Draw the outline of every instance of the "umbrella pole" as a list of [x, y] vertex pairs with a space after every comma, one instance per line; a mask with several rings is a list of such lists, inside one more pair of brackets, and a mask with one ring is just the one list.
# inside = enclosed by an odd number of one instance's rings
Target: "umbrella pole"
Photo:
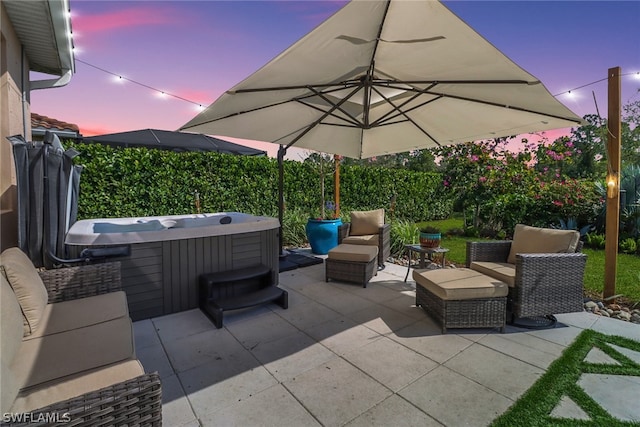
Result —
[[334, 158], [335, 165], [334, 190], [335, 211], [334, 218], [340, 218], [340, 156], [335, 153]]
[[279, 235], [279, 239], [280, 257], [285, 257], [287, 254], [283, 247], [283, 225], [284, 203], [284, 175], [283, 160], [286, 153], [286, 148], [280, 144], [277, 156], [278, 164], [278, 217], [280, 226]]

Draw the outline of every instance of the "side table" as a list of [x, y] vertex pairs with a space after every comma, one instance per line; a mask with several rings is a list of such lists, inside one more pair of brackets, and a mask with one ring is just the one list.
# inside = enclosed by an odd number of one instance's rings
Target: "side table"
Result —
[[416, 252], [419, 253], [419, 268], [423, 269], [426, 268], [426, 262], [425, 255], [427, 255], [429, 260], [433, 262], [433, 254], [442, 254], [442, 267], [445, 268], [445, 260], [446, 254], [450, 250], [442, 247], [432, 248], [423, 247], [418, 244], [405, 244], [405, 249], [408, 253], [408, 263], [407, 272], [405, 277], [404, 282], [406, 282], [411, 268], [411, 264], [412, 252]]

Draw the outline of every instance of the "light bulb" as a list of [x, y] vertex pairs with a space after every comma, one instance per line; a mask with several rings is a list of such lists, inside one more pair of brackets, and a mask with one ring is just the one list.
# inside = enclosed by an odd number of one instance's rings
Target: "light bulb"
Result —
[[607, 194], [609, 198], [611, 198], [615, 197], [616, 191], [616, 183], [615, 178], [611, 177], [609, 179], [607, 183]]

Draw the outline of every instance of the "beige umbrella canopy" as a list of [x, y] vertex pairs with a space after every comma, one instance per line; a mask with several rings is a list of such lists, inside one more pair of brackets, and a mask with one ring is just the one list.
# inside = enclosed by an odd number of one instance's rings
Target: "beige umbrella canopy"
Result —
[[226, 92], [207, 108], [183, 126], [180, 130], [269, 142], [279, 144], [279, 221], [283, 222], [283, 158], [287, 148], [292, 146], [357, 158], [367, 157], [578, 125], [583, 121], [553, 97], [540, 81], [509, 59], [439, 2], [426, 0], [354, 0], [253, 74]]
[[253, 74], [224, 94], [184, 126], [181, 130], [270, 142], [358, 158], [578, 125], [582, 120], [554, 98], [540, 81], [509, 59], [438, 1], [367, 0], [350, 2], [326, 21]]

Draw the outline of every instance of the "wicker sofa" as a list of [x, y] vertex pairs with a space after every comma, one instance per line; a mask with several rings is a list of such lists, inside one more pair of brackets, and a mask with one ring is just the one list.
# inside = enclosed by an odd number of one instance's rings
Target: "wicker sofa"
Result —
[[542, 317], [563, 313], [583, 311], [583, 281], [587, 255], [580, 253], [582, 245], [578, 231], [539, 228], [518, 224], [515, 229], [513, 241], [467, 242], [466, 267], [509, 284], [507, 306], [508, 322], [513, 323], [520, 318]]
[[384, 268], [385, 263], [390, 254], [390, 232], [391, 224], [384, 224], [384, 217], [385, 213], [384, 208], [370, 211], [351, 211], [351, 222], [344, 223], [338, 227], [338, 244], [364, 245], [377, 246], [378, 250], [377, 263], [379, 267]]
[[58, 269], [38, 272], [25, 254], [17, 248], [9, 248], [0, 255], [1, 306], [0, 311], [0, 383], [1, 390], [0, 403], [4, 421], [11, 425], [57, 424], [90, 426], [99, 425], [161, 425], [161, 384], [157, 373], [146, 374], [141, 364], [135, 357], [132, 323], [128, 313], [126, 295], [120, 289], [120, 263], [108, 263]]

